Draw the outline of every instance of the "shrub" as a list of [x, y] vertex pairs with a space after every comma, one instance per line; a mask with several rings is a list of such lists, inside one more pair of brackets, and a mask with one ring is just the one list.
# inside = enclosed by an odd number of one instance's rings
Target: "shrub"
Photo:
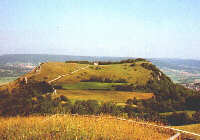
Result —
[[190, 95], [192, 96], [188, 96], [186, 99], [186, 104], [187, 108], [193, 110], [197, 110], [195, 111], [199, 110], [200, 102], [200, 95]]
[[107, 103], [103, 103], [101, 106], [100, 112], [105, 114], [109, 114], [114, 115], [116, 116], [121, 114], [122, 112], [122, 108], [113, 103], [109, 102]]
[[133, 63], [129, 66], [133, 67], [136, 66], [136, 63]]
[[133, 104], [137, 105], [138, 102], [135, 96], [132, 101], [133, 103]]
[[85, 64], [93, 64], [91, 62], [87, 61], [65, 61], [65, 63], [72, 63]]
[[196, 123], [200, 123], [200, 111], [196, 111], [192, 116], [193, 122]]
[[100, 105], [99, 105], [98, 101], [94, 100], [87, 100], [86, 102], [89, 114], [97, 114], [98, 113], [100, 109]]
[[159, 72], [159, 70], [155, 65], [148, 63], [143, 63], [140, 65], [146, 69], [151, 70], [155, 72]]
[[174, 125], [183, 125], [191, 123], [191, 119], [188, 114], [184, 112], [182, 113], [178, 113], [174, 112], [173, 114], [167, 116], [166, 118], [169, 124]]
[[148, 61], [145, 59], [141, 58], [137, 58], [136, 60], [135, 58], [135, 62], [142, 61]]
[[128, 83], [126, 80], [126, 79], [121, 78], [115, 81], [113, 82], [118, 83]]
[[62, 89], [62, 86], [60, 85], [54, 85], [54, 88], [57, 89]]
[[136, 116], [136, 112], [137, 114], [138, 112], [137, 108], [134, 107], [130, 105], [127, 105], [125, 106], [123, 111], [129, 115], [127, 116], [131, 118]]
[[131, 105], [133, 104], [133, 100], [132, 99], [128, 99], [126, 102], [126, 104]]
[[62, 95], [61, 94], [60, 99], [61, 101], [65, 101], [66, 102], [70, 101], [66, 96]]
[[78, 113], [76, 114], [97, 114], [99, 111], [100, 107], [97, 101], [95, 100], [82, 101], [78, 100], [79, 101], [76, 101], [72, 108], [72, 113], [74, 114]]
[[120, 91], [133, 91], [133, 86], [131, 85], [118, 85], [114, 86], [115, 88], [115, 90]]

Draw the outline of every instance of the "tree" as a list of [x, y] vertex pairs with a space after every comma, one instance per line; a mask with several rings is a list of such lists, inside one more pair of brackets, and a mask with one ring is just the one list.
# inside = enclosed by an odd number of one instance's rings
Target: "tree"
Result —
[[108, 103], [104, 103], [101, 105], [101, 109], [100, 112], [106, 114], [119, 115], [121, 112], [122, 108], [121, 108], [113, 103], [109, 102]]
[[168, 119], [168, 123], [170, 123], [172, 125], [183, 125], [188, 124], [192, 121], [191, 120], [188, 114], [184, 112], [182, 113], [178, 113], [174, 112], [174, 113], [166, 117], [167, 121]]
[[133, 101], [133, 104], [137, 105], [137, 101], [138, 102], [136, 98], [137, 97], [134, 97], [132, 103]]
[[196, 123], [200, 123], [200, 111], [196, 111], [192, 116], [193, 121]]
[[131, 105], [133, 104], [133, 100], [132, 99], [128, 99], [126, 102], [126, 104]]

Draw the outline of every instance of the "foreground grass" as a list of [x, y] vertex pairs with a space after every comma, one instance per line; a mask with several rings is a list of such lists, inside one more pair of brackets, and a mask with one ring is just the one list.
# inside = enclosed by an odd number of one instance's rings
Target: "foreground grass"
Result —
[[17, 140], [33, 140], [37, 139], [44, 140], [42, 139], [55, 140], [113, 140], [134, 140], [132, 139], [141, 140], [159, 140], [168, 139], [171, 135], [166, 131], [160, 131], [154, 128], [139, 125], [126, 121], [118, 120], [114, 118], [110, 119], [106, 116], [95, 117], [89, 116], [87, 117], [66, 115], [64, 116], [46, 117], [42, 116], [24, 117], [0, 118], [0, 139]]
[[58, 95], [63, 95], [70, 99], [71, 100], [96, 100], [105, 102], [109, 102], [109, 101], [117, 103], [124, 103], [129, 99], [133, 99], [135, 96], [138, 99], [148, 99], [152, 97], [153, 95], [153, 93], [146, 93], [132, 92], [114, 91], [96, 90], [59, 90], [57, 91]]
[[[191, 124], [191, 125], [177, 126], [174, 127], [177, 128], [179, 129], [188, 131], [200, 134], [200, 124]], [[199, 137], [199, 139], [200, 139], [200, 138]]]
[[[192, 116], [195, 112], [196, 111], [186, 110], [184, 111], [176, 111], [176, 113], [187, 113], [191, 118]], [[172, 115], [174, 113], [172, 112], [166, 112], [164, 113], [160, 113], [160, 115], [165, 116]]]

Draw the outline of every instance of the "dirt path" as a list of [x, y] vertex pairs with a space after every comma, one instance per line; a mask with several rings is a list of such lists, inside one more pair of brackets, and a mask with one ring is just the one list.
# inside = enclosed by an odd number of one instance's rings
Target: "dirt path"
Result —
[[56, 78], [49, 81], [48, 83], [51, 84], [51, 83], [56, 81], [66, 76], [68, 76], [81, 70], [83, 70], [89, 67], [89, 64], [88, 66], [78, 69], [70, 73], [65, 74], [61, 75]]

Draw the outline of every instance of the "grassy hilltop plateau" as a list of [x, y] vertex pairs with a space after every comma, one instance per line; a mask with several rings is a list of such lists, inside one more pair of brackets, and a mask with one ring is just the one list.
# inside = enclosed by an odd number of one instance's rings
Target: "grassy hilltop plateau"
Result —
[[[15, 126], [19, 127], [17, 135], [18, 139], [22, 138], [27, 139], [33, 139], [37, 137], [52, 139], [164, 139], [169, 137], [173, 133], [152, 128], [148, 128], [134, 124], [117, 120], [115, 117], [111, 120], [107, 119], [111, 116], [119, 116], [132, 119], [138, 118], [145, 121], [158, 122], [170, 125], [187, 125], [188, 129], [191, 124], [196, 125], [200, 122], [200, 96], [199, 92], [188, 89], [180, 85], [173, 83], [173, 81], [149, 61], [140, 58], [138, 59], [130, 59], [113, 62], [108, 62], [102, 61], [93, 63], [86, 61], [48, 62], [42, 63], [36, 68], [13, 81], [6, 84], [0, 85], [0, 116], [2, 116], [0, 124], [0, 137], [4, 137], [4, 139], [12, 139], [15, 135]], [[67, 114], [63, 116], [49, 117], [44, 117], [53, 114]], [[80, 116], [73, 116], [69, 114], [89, 115], [88, 117]], [[101, 115], [97, 118], [91, 115]], [[49, 127], [42, 129], [44, 125]], [[143, 132], [147, 132], [143, 138]], [[19, 115], [24, 117], [13, 117]], [[3, 118], [12, 116], [12, 118]], [[194, 130], [198, 133], [200, 130]]]

